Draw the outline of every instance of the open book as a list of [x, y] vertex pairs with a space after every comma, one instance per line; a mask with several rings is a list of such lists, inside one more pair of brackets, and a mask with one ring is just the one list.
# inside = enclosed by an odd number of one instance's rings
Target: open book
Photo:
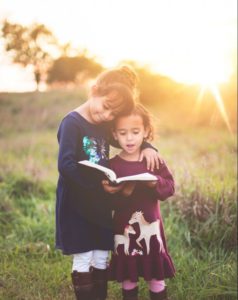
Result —
[[129, 181], [153, 181], [157, 180], [157, 177], [149, 173], [148, 172], [144, 173], [122, 177], [117, 178], [116, 173], [112, 170], [108, 168], [91, 162], [87, 160], [82, 160], [84, 161], [79, 161], [78, 163], [89, 167], [94, 168], [104, 173], [111, 182], [115, 184], [118, 184], [122, 182]]

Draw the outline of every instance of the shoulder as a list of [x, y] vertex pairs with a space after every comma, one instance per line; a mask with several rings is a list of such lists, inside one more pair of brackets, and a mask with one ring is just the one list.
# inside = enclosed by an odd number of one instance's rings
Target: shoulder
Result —
[[61, 122], [58, 129], [58, 138], [62, 136], [75, 136], [75, 134], [78, 135], [81, 131], [81, 125], [80, 120], [78, 120], [76, 115], [74, 115], [78, 113], [71, 112], [64, 116], [64, 117]]
[[109, 162], [110, 167], [113, 168], [113, 167], [118, 165], [120, 162], [119, 161], [119, 157], [120, 156], [116, 155], [110, 159]]
[[81, 122], [80, 117], [77, 113], [78, 112], [73, 111], [71, 113], [70, 111], [67, 115], [66, 114], [63, 118], [60, 124], [59, 128], [68, 127], [76, 127], [74, 126], [78, 127], [81, 126]]
[[80, 116], [76, 111], [72, 111], [68, 113], [63, 117], [62, 122], [62, 123], [65, 122], [80, 122]]
[[166, 175], [171, 175], [172, 177], [172, 173], [167, 164], [164, 159], [163, 162], [160, 162], [159, 167], [159, 169], [155, 170], [155, 175], [165, 176]]
[[117, 162], [118, 160], [118, 155], [113, 156], [115, 157], [110, 158], [109, 162], [111, 163], [109, 164], [113, 163], [112, 164]]

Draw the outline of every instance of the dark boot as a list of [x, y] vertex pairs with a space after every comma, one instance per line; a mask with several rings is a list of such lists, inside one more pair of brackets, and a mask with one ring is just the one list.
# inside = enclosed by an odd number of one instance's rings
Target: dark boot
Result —
[[80, 272], [74, 271], [71, 273], [72, 281], [73, 285], [75, 294], [77, 300], [94, 300], [93, 295], [93, 287], [92, 276], [92, 272]]
[[122, 289], [123, 300], [138, 300], [138, 287], [133, 288], [135, 289], [128, 290]]
[[93, 267], [92, 276], [93, 276], [94, 292], [94, 296], [95, 300], [105, 300], [107, 297], [107, 284], [108, 280], [107, 275], [107, 269], [98, 269]]
[[167, 297], [167, 293], [166, 288], [162, 291], [157, 293], [150, 291], [150, 299], [153, 300], [169, 300]]

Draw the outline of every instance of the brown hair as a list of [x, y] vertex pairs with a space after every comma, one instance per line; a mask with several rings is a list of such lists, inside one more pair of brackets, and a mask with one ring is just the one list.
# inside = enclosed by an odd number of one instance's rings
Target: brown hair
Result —
[[109, 69], [99, 74], [96, 80], [94, 88], [94, 94], [101, 96], [112, 94], [111, 101], [114, 110], [118, 111], [117, 115], [122, 115], [129, 114], [132, 110], [134, 108], [135, 102], [138, 98], [138, 79], [137, 75], [133, 69], [126, 65], [115, 68]]
[[124, 65], [119, 67], [107, 70], [103, 72], [97, 77], [96, 82], [96, 86], [100, 88], [102, 88], [114, 83], [120, 83], [125, 85], [130, 89], [135, 100], [137, 100], [138, 96], [139, 96], [138, 83], [138, 77], [134, 70], [130, 67], [126, 65]]
[[[153, 118], [154, 120], [154, 118], [152, 114], [140, 103], [136, 103], [135, 107], [134, 108], [130, 113], [126, 114], [127, 116], [131, 115], [140, 116], [142, 119], [144, 127], [148, 130], [148, 134], [146, 138], [145, 139], [146, 141], [150, 141], [153, 140], [154, 136], [155, 126]], [[114, 127], [116, 123], [116, 118], [113, 122]]]
[[118, 83], [112, 83], [107, 85], [95, 86], [94, 91], [93, 93], [98, 96], [103, 96], [107, 95], [109, 96], [109, 100], [112, 108], [115, 112], [117, 116], [128, 114], [130, 114], [133, 109], [134, 109], [135, 105], [133, 94], [129, 87], [124, 84], [120, 83], [116, 82]]

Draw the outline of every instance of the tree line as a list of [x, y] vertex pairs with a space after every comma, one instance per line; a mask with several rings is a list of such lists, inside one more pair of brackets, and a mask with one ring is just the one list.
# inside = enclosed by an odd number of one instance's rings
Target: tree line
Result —
[[[76, 85], [82, 85], [88, 80], [96, 77], [105, 67], [97, 61], [96, 57], [89, 55], [88, 51], [84, 49], [73, 49], [70, 43], [63, 45], [59, 43], [53, 33], [43, 24], [34, 23], [28, 26], [24, 26], [20, 24], [14, 23], [4, 20], [0, 25], [0, 37], [3, 41], [4, 49], [9, 54], [12, 59], [13, 63], [19, 64], [23, 67], [31, 66], [34, 74], [37, 90], [41, 82], [45, 83], [49, 86], [58, 85], [64, 85], [68, 83], [73, 83]], [[198, 85], [187, 85], [176, 82], [170, 78], [159, 74], [152, 73], [148, 67], [141, 67], [136, 61], [126, 61], [122, 62], [133, 66], [139, 76], [140, 84], [140, 99], [142, 103], [151, 106], [159, 105], [159, 109], [168, 108], [172, 117], [174, 111], [177, 116], [181, 115], [190, 117], [197, 100], [201, 87]], [[234, 123], [236, 119], [236, 107], [237, 84], [236, 82], [237, 74], [236, 68], [233, 75], [230, 79], [229, 83], [220, 87], [220, 91], [230, 118]], [[199, 108], [199, 117], [196, 122], [207, 123], [215, 117], [221, 119], [220, 113], [213, 96], [208, 90], [204, 95], [203, 106]]]
[[53, 33], [43, 24], [34, 23], [28, 26], [9, 22], [8, 20], [4, 20], [1, 25], [1, 37], [3, 41], [4, 50], [11, 55], [12, 61], [14, 63], [19, 64], [23, 67], [31, 66], [33, 70], [37, 91], [41, 82], [52, 84], [56, 82], [75, 82], [80, 79], [80, 83], [82, 83], [90, 78], [94, 77], [103, 70], [103, 66], [99, 63], [98, 63], [94, 57], [90, 57], [87, 52], [73, 49], [69, 43], [65, 45], [60, 45]]

